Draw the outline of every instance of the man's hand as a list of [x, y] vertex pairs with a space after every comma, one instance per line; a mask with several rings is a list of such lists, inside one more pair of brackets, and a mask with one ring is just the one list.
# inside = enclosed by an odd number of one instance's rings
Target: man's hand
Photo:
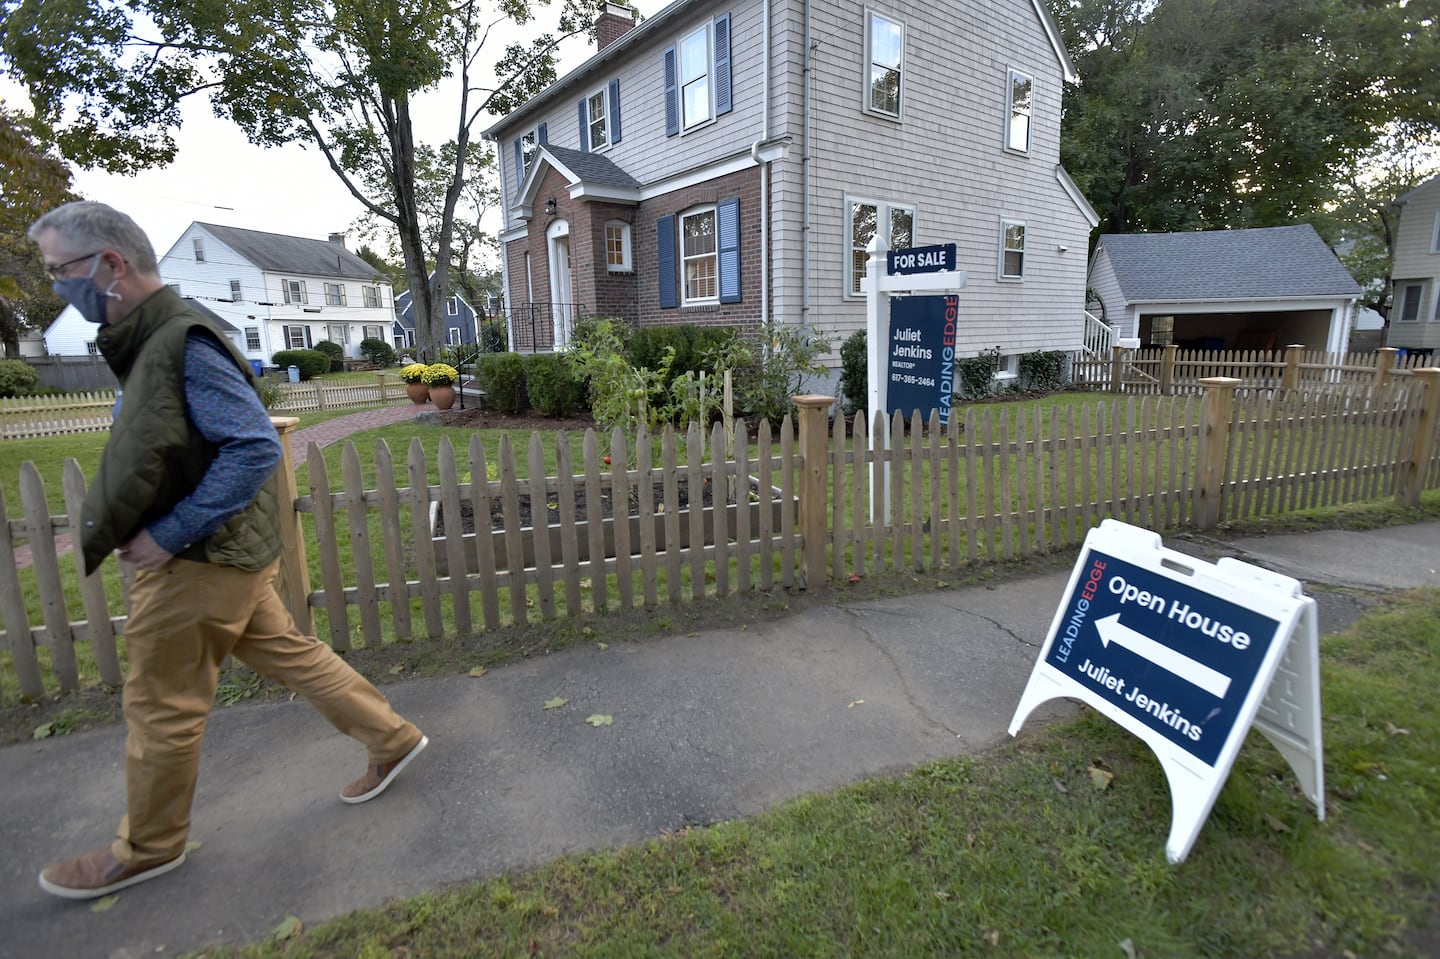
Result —
[[139, 534], [118, 549], [118, 553], [121, 559], [141, 569], [152, 570], [159, 569], [173, 558], [172, 554], [157, 544], [147, 530], [142, 530]]

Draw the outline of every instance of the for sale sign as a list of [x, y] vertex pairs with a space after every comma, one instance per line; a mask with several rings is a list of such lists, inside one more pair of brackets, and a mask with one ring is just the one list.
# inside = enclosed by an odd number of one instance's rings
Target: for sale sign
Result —
[[956, 327], [958, 315], [958, 295], [915, 296], [891, 300], [891, 318], [887, 360], [887, 413], [899, 412], [906, 417], [917, 409], [924, 415], [938, 409], [941, 425], [948, 424], [953, 398]]

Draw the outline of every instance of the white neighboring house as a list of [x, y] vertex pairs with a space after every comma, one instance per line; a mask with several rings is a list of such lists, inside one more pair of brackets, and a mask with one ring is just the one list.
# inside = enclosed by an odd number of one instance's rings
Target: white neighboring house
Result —
[[240, 331], [239, 347], [246, 357], [270, 366], [277, 351], [310, 347], [325, 339], [343, 346], [345, 357], [360, 358], [360, 342], [371, 337], [388, 343], [395, 312], [392, 286], [372, 265], [344, 247], [344, 234], [331, 234], [328, 241], [194, 222], [159, 260], [161, 277], [184, 297], [198, 299]]
[[[44, 353], [36, 355], [65, 356], [99, 356], [94, 337], [101, 327], [84, 319], [75, 307], [67, 305], [46, 330], [44, 334]], [[217, 313], [206, 304], [187, 297], [186, 302], [206, 316], [238, 347], [243, 347], [242, 331]]]
[[[310, 347], [325, 339], [342, 345], [346, 357], [359, 358], [361, 340], [372, 337], [388, 343], [394, 318], [393, 287], [370, 264], [346, 249], [339, 233], [324, 241], [194, 222], [159, 260], [161, 278], [185, 299], [205, 308], [248, 359], [271, 367], [276, 351]], [[94, 352], [95, 327], [68, 306], [45, 333], [46, 348], [51, 355], [84, 355]]]

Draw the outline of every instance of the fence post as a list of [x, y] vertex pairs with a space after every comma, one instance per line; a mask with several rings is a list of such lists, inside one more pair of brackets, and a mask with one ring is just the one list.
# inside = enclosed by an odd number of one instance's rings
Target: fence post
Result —
[[321, 380], [317, 378], [314, 382], [316, 397], [316, 410], [326, 410], [323, 392], [323, 384]]
[[1174, 395], [1174, 380], [1176, 360], [1178, 351], [1178, 345], [1171, 343], [1164, 346], [1160, 376], [1160, 391], [1162, 395]]
[[1402, 465], [1397, 488], [1397, 499], [1401, 505], [1415, 507], [1419, 505], [1431, 459], [1434, 454], [1435, 433], [1440, 419], [1440, 366], [1412, 370], [1412, 376], [1421, 383], [1420, 413], [1410, 440], [1409, 449], [1402, 451], [1401, 459]]
[[1125, 348], [1119, 345], [1112, 345], [1111, 349], [1112, 353], [1110, 368], [1110, 392], [1118, 393], [1122, 391], [1123, 383], [1123, 372]]
[[385, 373], [377, 373], [377, 378], [379, 386], [379, 398], [381, 403], [388, 403], [387, 388], [387, 383]]
[[828, 453], [828, 410], [835, 401], [833, 396], [808, 394], [792, 397], [799, 411], [799, 441], [803, 459], [803, 471], [799, 485], [799, 523], [804, 542], [802, 575], [807, 589], [817, 589], [826, 581], [827, 569], [825, 554], [828, 514], [826, 481]]
[[299, 421], [296, 417], [272, 417], [271, 421], [280, 435], [283, 453], [276, 475], [279, 506], [279, 523], [282, 547], [277, 585], [279, 595], [300, 630], [307, 634], [313, 633], [313, 619], [308, 602], [310, 583], [307, 556], [303, 538], [300, 515], [294, 505], [299, 496], [290, 434], [297, 428]]
[[1397, 348], [1383, 347], [1377, 350], [1377, 356], [1374, 387], [1377, 391], [1384, 386], [1391, 373], [1396, 367], [1399, 352]]
[[1219, 523], [1221, 495], [1225, 479], [1230, 437], [1230, 427], [1236, 389], [1244, 381], [1230, 377], [1209, 377], [1200, 379], [1199, 384], [1206, 390], [1202, 396], [1201, 417], [1202, 421], [1198, 447], [1198, 465], [1192, 503], [1192, 522], [1201, 530], [1214, 529]]
[[1281, 386], [1284, 391], [1293, 391], [1299, 388], [1300, 364], [1301, 353], [1304, 349], [1303, 345], [1293, 345], [1286, 346], [1285, 359], [1285, 366]]

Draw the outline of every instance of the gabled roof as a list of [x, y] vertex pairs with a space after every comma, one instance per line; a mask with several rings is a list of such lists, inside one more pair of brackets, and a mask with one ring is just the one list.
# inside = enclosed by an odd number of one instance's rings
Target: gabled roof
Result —
[[571, 199], [590, 197], [624, 203], [639, 203], [641, 183], [604, 155], [545, 144], [540, 146], [521, 185], [519, 216], [529, 218], [536, 203], [540, 183], [547, 168], [557, 171], [567, 182]]
[[184, 302], [202, 314], [213, 323], [224, 333], [239, 333], [238, 328], [221, 316], [206, 306], [200, 301], [191, 297], [183, 297]]
[[195, 223], [233, 249], [256, 267], [266, 272], [368, 280], [374, 279], [379, 275], [375, 267], [347, 249], [341, 243], [256, 231], [201, 222]]
[[1127, 303], [1206, 300], [1261, 299], [1326, 296], [1360, 296], [1362, 289], [1309, 223], [1284, 227], [1160, 234], [1105, 234], [1096, 247], [1105, 251]]
[[1396, 198], [1393, 202], [1394, 205], [1403, 205], [1416, 197], [1420, 193], [1440, 184], [1440, 174], [1425, 181], [1416, 187]]
[[[402, 329], [414, 329], [414, 322], [412, 304], [412, 296], [410, 290], [405, 290], [395, 296], [394, 300], [395, 324]], [[458, 290], [452, 288], [446, 302], [452, 300], [470, 312], [472, 316], [478, 317], [478, 313]], [[430, 282], [434, 281], [434, 271], [429, 274]]]

